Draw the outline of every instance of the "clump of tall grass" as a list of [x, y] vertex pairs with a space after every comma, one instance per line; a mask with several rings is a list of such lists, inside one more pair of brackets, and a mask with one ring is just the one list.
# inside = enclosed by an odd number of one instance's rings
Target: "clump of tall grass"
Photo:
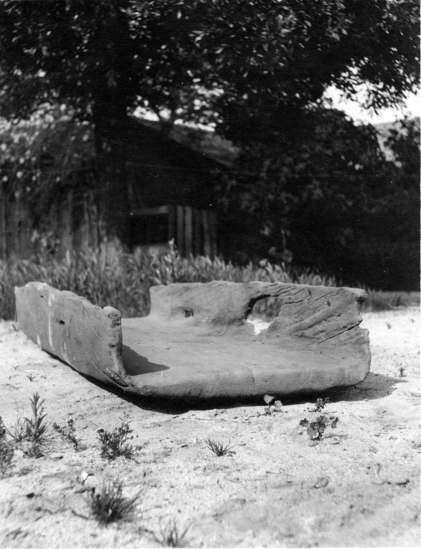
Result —
[[36, 255], [32, 258], [23, 260], [11, 259], [4, 261], [0, 261], [0, 317], [6, 319], [13, 319], [15, 315], [15, 309], [14, 286], [22, 286], [31, 281], [37, 281], [46, 283], [60, 290], [69, 290], [100, 306], [112, 305], [120, 310], [125, 317], [140, 316], [147, 314], [149, 303], [148, 288], [153, 283], [150, 279], [150, 267], [145, 260], [143, 265], [137, 264], [131, 256], [121, 256], [121, 264], [117, 265], [116, 261], [104, 265], [99, 252], [91, 251], [87, 253], [72, 253], [62, 260], [58, 260], [53, 257], [44, 255]]
[[367, 290], [368, 296], [367, 300], [362, 303], [362, 312], [376, 312], [397, 309], [412, 306], [420, 306], [420, 292], [387, 292], [371, 290]]
[[[11, 259], [0, 262], [0, 318], [8, 320], [15, 318], [15, 309], [14, 286], [22, 286], [31, 281], [44, 282], [58, 289], [71, 291], [102, 307], [110, 305], [120, 310], [124, 317], [135, 317], [147, 315], [150, 307], [149, 288], [154, 285], [188, 282], [207, 282], [215, 280], [238, 282], [265, 281], [332, 286], [338, 286], [333, 277], [324, 277], [307, 270], [298, 273], [279, 265], [274, 265], [264, 260], [257, 265], [251, 263], [242, 267], [218, 258], [212, 259], [202, 256], [184, 258], [171, 246], [169, 252], [163, 256], [146, 253], [135, 256], [131, 254], [121, 254], [106, 264], [101, 253], [93, 250], [83, 253], [68, 253], [66, 259], [58, 260], [53, 257], [39, 254], [28, 260]], [[256, 304], [253, 312], [270, 318], [278, 314], [276, 300], [270, 298]]]

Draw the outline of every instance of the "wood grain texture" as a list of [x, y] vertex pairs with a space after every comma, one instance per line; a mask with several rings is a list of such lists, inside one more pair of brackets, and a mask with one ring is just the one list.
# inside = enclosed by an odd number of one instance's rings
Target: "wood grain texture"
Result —
[[[360, 328], [359, 304], [367, 297], [363, 290], [275, 283], [251, 282], [247, 284], [226, 282], [202, 283], [151, 287], [151, 313], [147, 318], [123, 319], [120, 327], [120, 313], [112, 308], [99, 308], [69, 292], [59, 292], [43, 284], [33, 283], [16, 290], [19, 325], [24, 332], [46, 350], [58, 356], [86, 375], [121, 386], [125, 390], [142, 396], [190, 398], [237, 397], [271, 394], [283, 395], [326, 391], [332, 388], [352, 386], [364, 380], [369, 371], [370, 355], [368, 331]], [[247, 318], [256, 302], [270, 296], [277, 297], [281, 303], [280, 314], [263, 333], [256, 336]], [[62, 326], [56, 319], [66, 322]]]

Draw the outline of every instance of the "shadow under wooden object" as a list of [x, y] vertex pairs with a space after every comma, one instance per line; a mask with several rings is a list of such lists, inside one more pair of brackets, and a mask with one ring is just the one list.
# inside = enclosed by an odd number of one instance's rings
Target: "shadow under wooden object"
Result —
[[[277, 283], [251, 282], [247, 284], [217, 281], [208, 283], [178, 284], [151, 287], [151, 314], [145, 318], [122, 319], [119, 311], [111, 307], [101, 308], [70, 292], [59, 291], [43, 283], [32, 282], [21, 288], [15, 288], [19, 328], [44, 350], [60, 358], [81, 373], [140, 396], [191, 398], [238, 397], [320, 392], [333, 388], [351, 386], [363, 381], [369, 372], [370, 358], [368, 331], [359, 327], [361, 319], [358, 308], [367, 295], [363, 290]], [[281, 312], [265, 331], [256, 336], [247, 318], [256, 301], [273, 295], [281, 300]]]

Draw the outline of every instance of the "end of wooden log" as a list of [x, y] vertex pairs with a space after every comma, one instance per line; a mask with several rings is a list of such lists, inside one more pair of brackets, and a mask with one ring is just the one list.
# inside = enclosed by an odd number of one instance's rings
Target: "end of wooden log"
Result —
[[121, 312], [111, 307], [102, 308], [71, 292], [57, 290], [44, 283], [32, 282], [22, 287], [15, 287], [17, 317], [20, 328], [28, 337], [44, 350], [64, 361], [78, 371], [107, 383], [112, 382], [119, 386], [128, 386], [122, 360]]

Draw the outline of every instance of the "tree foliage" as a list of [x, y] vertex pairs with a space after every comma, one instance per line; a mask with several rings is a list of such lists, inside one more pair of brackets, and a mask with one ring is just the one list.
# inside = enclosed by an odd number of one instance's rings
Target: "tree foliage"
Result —
[[160, 113], [164, 108], [185, 119], [198, 117], [207, 122], [217, 116], [220, 133], [248, 139], [238, 118], [242, 117], [247, 127], [255, 127], [257, 110], [259, 117], [267, 110], [280, 109], [280, 119], [264, 120], [269, 124], [281, 123], [285, 109], [294, 111], [320, 100], [326, 88], [334, 84], [352, 98], [362, 82], [370, 85], [368, 104], [377, 108], [401, 102], [406, 93], [417, 86], [419, 74], [418, 51], [418, 12], [416, 3], [387, 0], [368, 2], [361, 0], [249, 0], [91, 0], [3, 0], [0, 9], [1, 60], [0, 64], [1, 116], [26, 117], [46, 101], [64, 103], [80, 118], [89, 119], [104, 102], [109, 109], [108, 118], [119, 115], [142, 103]]
[[[362, 84], [368, 86], [366, 106], [374, 109], [402, 104], [407, 93], [415, 90], [419, 81], [419, 6], [415, 1], [381, 0], [210, 0], [3, 0], [0, 4], [0, 116], [11, 120], [31, 118], [41, 108], [61, 106], [77, 122], [93, 121], [102, 216], [109, 234], [125, 239], [123, 212], [128, 209], [124, 146], [120, 122], [140, 105], [158, 114], [166, 127], [178, 120], [213, 124], [220, 135], [229, 138], [244, 151], [239, 169], [244, 173], [222, 193], [226, 202], [254, 215], [265, 237], [274, 236], [284, 245], [304, 216], [322, 211], [317, 228], [324, 235], [322, 226], [333, 215], [341, 220], [364, 203], [371, 176], [381, 165], [372, 130], [358, 129], [338, 113], [320, 108], [327, 87], [336, 86], [348, 99], [356, 96]], [[343, 246], [350, 236], [345, 229], [329, 238], [339, 239]], [[348, 177], [334, 176], [336, 172], [346, 173]]]
[[[30, 205], [35, 224], [45, 217], [45, 213], [54, 200], [63, 199], [61, 195], [66, 193], [70, 187], [75, 186], [77, 176], [92, 169], [95, 152], [91, 127], [86, 123], [77, 123], [58, 108], [53, 110], [49, 108], [39, 110], [29, 121], [23, 120], [15, 124], [9, 121], [0, 121], [0, 181], [9, 194], [24, 200]], [[84, 184], [88, 180], [84, 177]]]
[[[295, 127], [288, 138], [275, 140], [270, 144], [251, 144], [245, 148], [238, 164], [238, 172], [221, 190], [222, 201], [230, 214], [225, 231], [229, 237], [226, 244], [229, 255], [237, 253], [238, 260], [264, 256], [272, 260], [290, 261], [293, 256], [295, 265], [311, 266], [324, 272], [334, 274], [346, 284], [365, 284], [373, 288], [394, 289], [415, 289], [418, 283], [419, 269], [419, 122], [406, 120], [401, 129], [390, 129], [386, 143], [394, 156], [393, 161], [387, 161], [380, 147], [376, 129], [371, 126], [356, 125], [342, 113], [334, 110], [317, 109], [308, 114], [308, 119]], [[236, 251], [248, 250], [248, 256], [244, 257]]]

